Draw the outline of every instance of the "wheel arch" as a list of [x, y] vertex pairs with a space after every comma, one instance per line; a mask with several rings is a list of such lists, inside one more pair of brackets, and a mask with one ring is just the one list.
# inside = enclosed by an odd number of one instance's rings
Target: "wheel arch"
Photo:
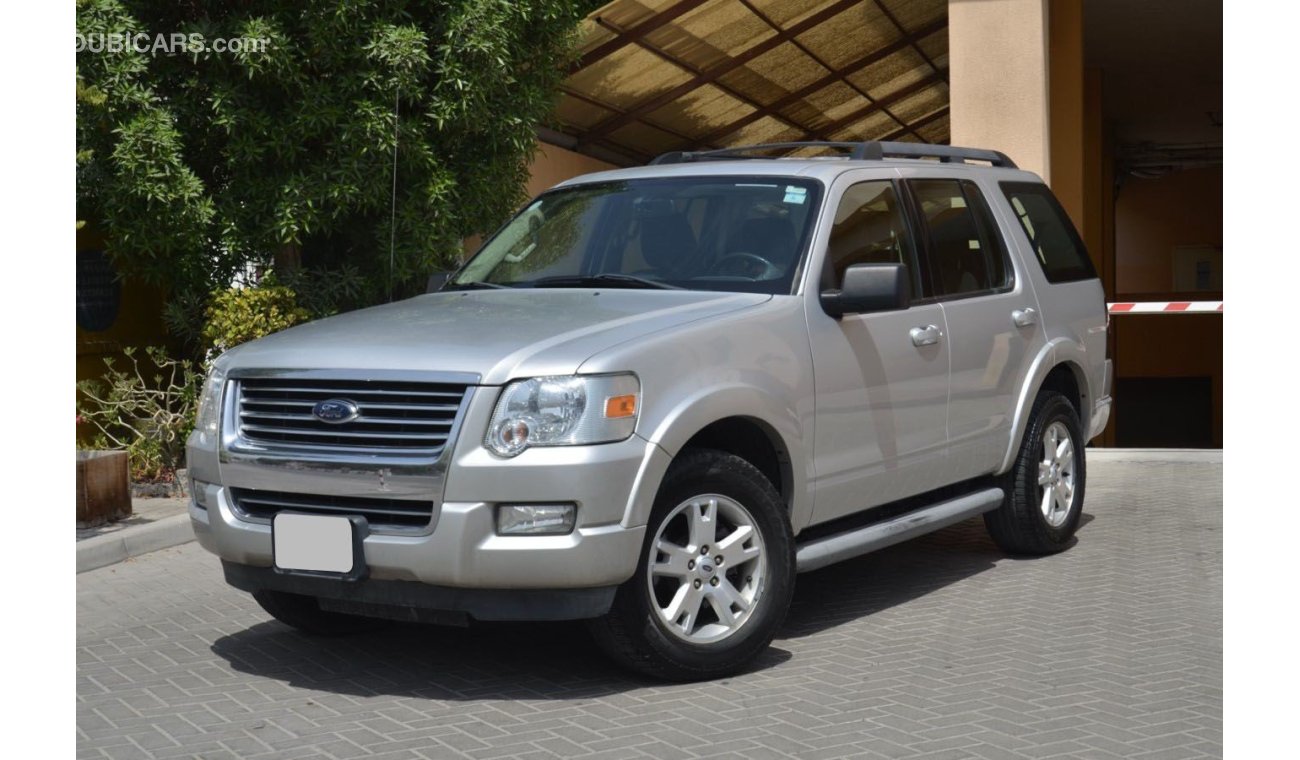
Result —
[[1074, 407], [1085, 433], [1087, 431], [1091, 415], [1092, 401], [1086, 373], [1083, 367], [1084, 359], [1082, 347], [1064, 338], [1058, 338], [1045, 345], [1035, 360], [1017, 399], [1009, 441], [998, 474], [1007, 472], [1014, 463], [1016, 455], [1028, 424], [1028, 418], [1036, 398], [1044, 390], [1052, 390], [1062, 393]]
[[[806, 459], [797, 412], [773, 395], [753, 386], [733, 386], [704, 392], [683, 401], [645, 436], [672, 458], [691, 448], [712, 448], [734, 454], [754, 465], [773, 483], [788, 511], [792, 526], [796, 529], [811, 516], [811, 504], [807, 497]], [[654, 494], [645, 494], [649, 497], [636, 500], [647, 511]], [[628, 515], [630, 525], [646, 515]], [[658, 489], [660, 478], [652, 484], [646, 483], [644, 487]]]
[[757, 417], [738, 415], [723, 418], [707, 424], [684, 443], [678, 454], [694, 449], [703, 448], [719, 450], [732, 454], [750, 463], [766, 477], [780, 495], [788, 510], [793, 502], [793, 466], [789, 451], [779, 433], [767, 423]]

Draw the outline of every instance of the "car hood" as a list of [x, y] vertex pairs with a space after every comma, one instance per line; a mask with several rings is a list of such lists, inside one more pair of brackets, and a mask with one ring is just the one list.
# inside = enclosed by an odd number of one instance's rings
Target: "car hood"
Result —
[[532, 289], [441, 292], [315, 321], [236, 347], [222, 360], [230, 370], [265, 369], [395, 370], [474, 373], [484, 385], [496, 385], [517, 377], [573, 373], [589, 357], [602, 350], [651, 333], [770, 301], [770, 295], [666, 290], [603, 289]]

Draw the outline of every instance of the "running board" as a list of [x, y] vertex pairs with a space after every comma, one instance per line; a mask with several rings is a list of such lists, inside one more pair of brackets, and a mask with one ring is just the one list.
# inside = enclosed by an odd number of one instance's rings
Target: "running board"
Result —
[[814, 540], [797, 548], [796, 557], [797, 572], [811, 571], [837, 562], [884, 548], [956, 523], [994, 509], [1002, 504], [1005, 495], [1001, 488], [990, 488], [921, 508], [875, 524]]

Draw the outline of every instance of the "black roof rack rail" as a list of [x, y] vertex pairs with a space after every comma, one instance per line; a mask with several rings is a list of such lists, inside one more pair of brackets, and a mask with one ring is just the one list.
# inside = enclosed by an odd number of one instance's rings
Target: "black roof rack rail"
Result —
[[679, 164], [698, 161], [736, 159], [775, 159], [783, 156], [761, 155], [749, 155], [756, 151], [771, 150], [794, 150], [806, 148], [836, 148], [850, 151], [846, 157], [853, 160], [883, 160], [887, 158], [933, 158], [945, 163], [975, 161], [987, 162], [995, 167], [1017, 168], [1016, 164], [1005, 154], [997, 150], [967, 148], [932, 144], [875, 141], [855, 142], [806, 141], [759, 144], [703, 151], [675, 151], [662, 154], [652, 160], [649, 165]]
[[857, 142], [801, 141], [749, 145], [702, 151], [675, 151], [662, 154], [651, 160], [650, 165], [672, 164], [711, 160], [723, 160], [731, 158], [768, 159], [782, 158], [781, 156], [763, 155], [744, 155], [755, 151], [770, 150], [793, 150], [805, 148], [835, 148], [851, 150], [853, 158], [862, 158], [861, 150], [865, 143]]
[[942, 163], [976, 161], [989, 162], [993, 167], [1017, 168], [1016, 164], [1005, 154], [997, 150], [968, 148], [945, 145], [899, 142], [882, 142], [874, 141], [862, 143], [864, 155], [860, 157], [869, 160], [882, 160], [886, 158], [936, 158]]

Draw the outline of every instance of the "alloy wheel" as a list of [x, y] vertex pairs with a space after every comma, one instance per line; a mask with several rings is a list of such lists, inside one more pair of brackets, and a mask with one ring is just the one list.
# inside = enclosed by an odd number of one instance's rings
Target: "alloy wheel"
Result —
[[1076, 454], [1073, 441], [1065, 424], [1056, 420], [1046, 428], [1043, 435], [1043, 457], [1038, 466], [1038, 483], [1041, 513], [1051, 527], [1059, 527], [1066, 522], [1073, 504], [1075, 488]]
[[752, 515], [734, 499], [718, 494], [705, 494], [683, 501], [662, 521], [651, 545], [647, 573], [651, 603], [663, 626], [673, 636], [693, 644], [709, 644], [731, 637], [750, 620], [762, 597], [767, 561], [762, 537]]

